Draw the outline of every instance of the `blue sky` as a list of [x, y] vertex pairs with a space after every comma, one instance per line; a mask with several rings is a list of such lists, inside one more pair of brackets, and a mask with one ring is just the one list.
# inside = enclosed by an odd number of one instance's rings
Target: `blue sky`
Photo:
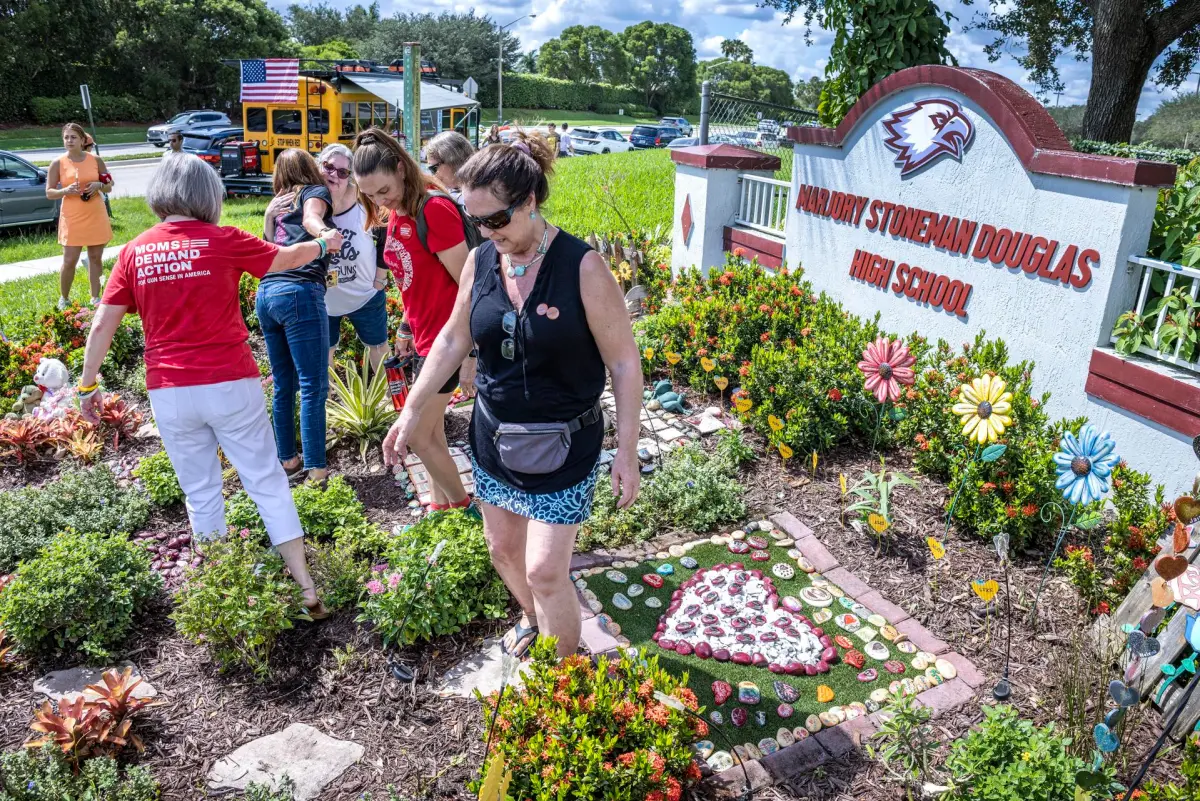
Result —
[[[832, 37], [822, 31], [814, 29], [812, 45], [805, 45], [803, 19], [784, 25], [782, 14], [757, 6], [753, 0], [657, 0], [652, 4], [635, 0], [492, 0], [475, 6], [477, 13], [486, 14], [503, 23], [529, 13], [537, 13], [537, 19], [525, 19], [510, 29], [519, 36], [526, 51], [557, 35], [563, 29], [574, 24], [597, 24], [615, 31], [646, 19], [676, 24], [692, 32], [700, 59], [719, 56], [719, 43], [726, 38], [742, 39], [753, 48], [756, 62], [787, 71], [795, 80], [823, 74]], [[1010, 55], [990, 64], [982, 48], [993, 37], [985, 31], [962, 31], [986, 4], [986, 0], [969, 7], [956, 0], [938, 4], [956, 16], [947, 45], [962, 66], [992, 69], [1033, 90], [1022, 71]], [[1065, 89], [1058, 102], [1064, 105], [1085, 102], [1090, 81], [1090, 64], [1067, 56], [1059, 61]], [[1139, 105], [1139, 119], [1149, 115], [1163, 99], [1174, 96], [1175, 90], [1161, 92], [1148, 80]], [[426, 0], [419, 8], [431, 11], [461, 11], [465, 6], [456, 0]], [[412, 4], [398, 0], [380, 0], [381, 11], [386, 15], [414, 10]], [[336, 6], [352, 6], [356, 0], [331, 0]], [[1193, 92], [1196, 86], [1189, 82], [1184, 88]], [[287, 4], [272, 2], [282, 9]]]

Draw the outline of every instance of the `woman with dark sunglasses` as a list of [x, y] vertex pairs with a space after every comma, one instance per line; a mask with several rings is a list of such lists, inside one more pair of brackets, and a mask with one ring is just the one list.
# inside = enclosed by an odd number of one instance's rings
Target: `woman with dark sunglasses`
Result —
[[539, 211], [550, 193], [547, 178], [555, 158], [544, 139], [518, 137], [514, 145], [493, 145], [474, 155], [458, 173], [466, 209], [487, 239], [466, 260], [453, 313], [431, 348], [422, 377], [413, 387], [404, 410], [384, 441], [385, 462], [397, 463], [418, 431], [424, 407], [435, 402], [437, 388], [473, 348], [478, 350], [477, 397], [470, 429], [476, 490], [493, 564], [520, 605], [522, 617], [501, 643], [507, 653], [521, 657], [540, 633], [556, 637], [559, 656], [576, 653], [581, 629], [580, 607], [568, 573], [578, 526], [590, 516], [605, 425], [599, 402], [609, 372], [616, 398], [618, 452], [612, 467], [612, 486], [620, 508], [630, 507], [638, 495], [640, 472], [636, 454], [642, 381], [639, 355], [620, 288], [603, 259], [583, 242], [551, 225]]
[[[416, 354], [415, 375], [421, 375], [428, 351], [452, 312], [468, 250], [463, 220], [455, 202], [441, 192], [442, 186], [422, 169], [394, 138], [376, 127], [360, 133], [355, 139], [352, 168], [361, 201], [367, 213], [367, 226], [388, 225], [383, 257], [401, 291], [405, 317], [396, 336], [395, 351], [401, 358]], [[411, 434], [411, 444], [431, 478], [431, 510], [467, 507], [471, 502], [450, 452], [445, 433], [445, 408], [459, 382], [470, 393], [473, 389], [475, 359], [464, 353], [452, 370], [443, 374], [436, 390], [437, 402], [429, 404]]]

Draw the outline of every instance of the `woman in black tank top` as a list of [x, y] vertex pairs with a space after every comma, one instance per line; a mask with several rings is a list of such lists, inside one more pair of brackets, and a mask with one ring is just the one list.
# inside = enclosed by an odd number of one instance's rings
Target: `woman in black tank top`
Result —
[[605, 261], [583, 242], [549, 224], [538, 210], [550, 194], [546, 176], [555, 158], [544, 139], [520, 137], [514, 145], [495, 145], [475, 154], [459, 172], [465, 208], [488, 240], [472, 252], [463, 271], [455, 310], [435, 343], [403, 410], [384, 442], [384, 459], [389, 466], [401, 460], [423, 406], [474, 347], [477, 351], [476, 400], [470, 431], [477, 494], [492, 562], [519, 604], [523, 615], [501, 644], [505, 651], [520, 657], [540, 634], [557, 637], [560, 657], [576, 653], [581, 628], [580, 607], [568, 570], [579, 525], [590, 516], [597, 464], [605, 429], [598, 401], [610, 372], [616, 401], [618, 450], [610, 475], [620, 509], [632, 505], [638, 493], [640, 472], [636, 454], [642, 384], [639, 355], [621, 292]]

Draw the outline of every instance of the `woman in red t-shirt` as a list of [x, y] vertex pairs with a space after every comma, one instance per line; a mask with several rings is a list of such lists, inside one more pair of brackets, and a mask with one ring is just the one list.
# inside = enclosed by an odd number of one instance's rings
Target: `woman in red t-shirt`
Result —
[[[362, 201], [368, 215], [367, 228], [382, 224], [386, 208], [387, 236], [384, 257], [401, 290], [405, 316], [396, 337], [395, 352], [400, 357], [416, 354], [414, 380], [440, 331], [449, 319], [457, 298], [458, 284], [468, 253], [463, 222], [457, 205], [445, 195], [436, 180], [422, 172], [416, 161], [387, 133], [376, 127], [358, 134], [354, 143], [353, 171]], [[470, 501], [449, 451], [445, 433], [444, 412], [451, 394], [460, 383], [468, 395], [474, 392], [475, 359], [470, 355], [439, 390], [437, 398], [426, 406], [409, 444], [421, 459], [431, 479], [431, 509], [466, 507]], [[423, 217], [424, 227], [417, 223]], [[420, 229], [427, 228], [423, 238]]]
[[204, 541], [227, 533], [218, 445], [236, 469], [247, 492], [255, 502], [270, 539], [303, 591], [303, 602], [314, 619], [327, 616], [307, 568], [301, 526], [283, 467], [275, 457], [275, 440], [239, 303], [238, 284], [243, 272], [259, 278], [307, 264], [342, 246], [342, 236], [335, 228], [317, 239], [281, 248], [235, 228], [218, 226], [224, 192], [220, 179], [209, 165], [192, 155], [167, 154], [151, 180], [145, 201], [162, 221], [123, 247], [111, 275], [88, 337], [79, 394], [83, 416], [94, 422], [102, 406], [98, 372], [123, 314], [133, 312], [141, 317], [145, 334], [146, 383], [155, 421], [185, 497], [194, 538]]

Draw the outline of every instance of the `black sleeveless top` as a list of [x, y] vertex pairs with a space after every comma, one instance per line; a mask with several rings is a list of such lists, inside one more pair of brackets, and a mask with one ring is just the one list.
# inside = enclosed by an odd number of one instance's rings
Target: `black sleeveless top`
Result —
[[[564, 467], [554, 473], [541, 475], [509, 472], [501, 463], [493, 441], [497, 421], [515, 423], [569, 422], [595, 406], [606, 384], [606, 369], [585, 316], [580, 287], [580, 264], [590, 247], [586, 243], [560, 230], [548, 247], [531, 292], [519, 314], [515, 335], [504, 333], [502, 317], [514, 308], [501, 281], [499, 256], [492, 241], [486, 241], [475, 251], [475, 269], [470, 318], [471, 333], [478, 352], [476, 383], [478, 400], [470, 429], [470, 443], [478, 463], [486, 472], [520, 490], [540, 494], [556, 492], [581, 483], [596, 466], [603, 440], [604, 424], [598, 423], [580, 429], [572, 437], [571, 447]], [[505, 359], [501, 352], [502, 341], [511, 337], [515, 339], [515, 359]], [[548, 314], [537, 314], [542, 305]]]

